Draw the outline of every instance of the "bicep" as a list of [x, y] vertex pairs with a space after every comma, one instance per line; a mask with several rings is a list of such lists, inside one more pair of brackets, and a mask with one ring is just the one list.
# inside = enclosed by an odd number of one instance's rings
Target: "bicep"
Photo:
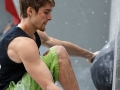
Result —
[[55, 45], [63, 45], [63, 42], [60, 40], [50, 37], [44, 32], [42, 32], [38, 30], [39, 31], [37, 31], [40, 37], [42, 44], [43, 45], [49, 47], [51, 47]]
[[49, 36], [45, 33], [47, 32], [42, 32], [38, 30], [37, 31], [37, 32], [39, 36], [42, 43], [42, 44], [49, 40]]
[[31, 42], [28, 42], [23, 45], [21, 45], [18, 51], [18, 55], [23, 63], [25, 67], [25, 68], [30, 75], [41, 87], [45, 87], [46, 83], [51, 82], [52, 82], [52, 77], [49, 70], [48, 69], [44, 62], [40, 59], [39, 52], [39, 51], [35, 42], [33, 41], [29, 41]]

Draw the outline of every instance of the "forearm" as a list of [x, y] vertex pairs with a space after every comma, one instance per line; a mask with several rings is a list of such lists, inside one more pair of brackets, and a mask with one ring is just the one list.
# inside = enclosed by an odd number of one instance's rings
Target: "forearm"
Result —
[[37, 62], [35, 63], [37, 64], [33, 64], [25, 65], [27, 71], [30, 75], [38, 84], [43, 90], [63, 90], [61, 89], [57, 86], [54, 84], [52, 76], [49, 70], [46, 66], [44, 62], [40, 60]]
[[94, 54], [90, 51], [82, 48], [76, 45], [69, 42], [63, 41], [63, 45], [66, 49], [69, 55], [74, 56], [82, 57], [88, 59], [92, 59], [94, 56]]

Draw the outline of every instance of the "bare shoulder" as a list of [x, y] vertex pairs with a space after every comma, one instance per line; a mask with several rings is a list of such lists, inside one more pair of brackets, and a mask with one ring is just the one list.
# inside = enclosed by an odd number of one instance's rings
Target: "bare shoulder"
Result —
[[32, 47], [31, 46], [36, 43], [35, 42], [33, 39], [25, 37], [18, 37], [16, 38], [10, 42], [9, 46], [14, 47], [15, 49], [15, 47], [19, 49], [20, 48], [26, 48], [24, 47], [28, 48], [26, 46]]
[[12, 60], [15, 62], [19, 63], [23, 62], [22, 61], [21, 57], [28, 56], [29, 56], [35, 53], [39, 53], [37, 46], [34, 40], [26, 37], [18, 37], [16, 38], [10, 42], [10, 43], [8, 47], [8, 52], [7, 50], [8, 54], [8, 55], [11, 59]]

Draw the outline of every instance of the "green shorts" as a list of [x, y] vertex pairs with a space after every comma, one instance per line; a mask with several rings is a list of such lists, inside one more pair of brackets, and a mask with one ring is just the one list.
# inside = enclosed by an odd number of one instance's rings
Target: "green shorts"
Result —
[[[54, 82], [58, 81], [59, 66], [58, 61], [57, 52], [56, 54], [55, 48], [51, 47], [53, 48], [49, 48], [51, 49], [49, 50], [44, 54], [43, 55], [41, 58], [47, 66], [49, 69], [53, 77], [54, 81]], [[8, 90], [42, 90], [38, 84], [34, 81], [28, 73], [27, 72], [17, 84], [15, 84], [12, 80], [10, 83], [9, 88], [5, 89]]]

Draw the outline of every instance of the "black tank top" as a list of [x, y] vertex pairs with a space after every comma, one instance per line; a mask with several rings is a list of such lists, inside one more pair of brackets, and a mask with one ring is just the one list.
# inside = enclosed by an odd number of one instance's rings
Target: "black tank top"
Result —
[[[32, 39], [29, 35], [24, 32], [21, 28], [14, 26], [2, 37], [2, 39], [0, 41], [0, 90], [5, 90], [9, 85], [11, 81], [14, 81], [16, 83], [20, 80], [25, 73], [26, 71], [24, 66], [23, 63], [16, 63], [12, 61], [9, 57], [7, 53], [8, 46], [9, 44], [14, 38], [19, 37], [21, 36], [30, 38]], [[34, 34], [36, 38], [36, 43], [38, 47], [38, 50], [41, 44], [40, 38], [39, 37], [36, 31], [35, 34]]]

